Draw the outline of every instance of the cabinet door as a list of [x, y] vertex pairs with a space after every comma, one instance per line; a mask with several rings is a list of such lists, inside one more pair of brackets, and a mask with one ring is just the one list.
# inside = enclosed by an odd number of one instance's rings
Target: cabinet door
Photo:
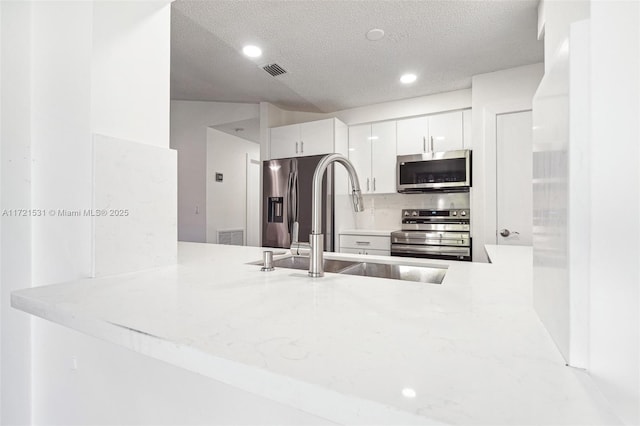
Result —
[[272, 159], [293, 157], [302, 155], [300, 152], [299, 144], [300, 136], [300, 127], [297, 123], [296, 125], [283, 126], [270, 129], [270, 158]]
[[462, 111], [458, 111], [447, 113], [429, 116], [429, 124], [428, 122], [429, 135], [433, 140], [433, 150], [437, 152], [463, 149], [463, 128]]
[[327, 119], [304, 123], [300, 125], [301, 132], [300, 135], [300, 155], [305, 156], [334, 153], [334, 119]]
[[371, 184], [371, 125], [368, 124], [364, 125], [349, 126], [349, 158], [353, 165], [357, 173], [360, 183], [361, 189], [363, 193], [370, 193], [372, 189]]
[[403, 155], [420, 154], [427, 151], [428, 147], [426, 141], [428, 134], [428, 122], [427, 117], [418, 117], [416, 118], [397, 120], [397, 155]]
[[340, 253], [359, 254], [365, 254], [363, 249], [347, 248], [341, 248], [340, 251]]
[[389, 122], [376, 123], [371, 125], [371, 174], [372, 178], [371, 187], [373, 192], [378, 193], [396, 193], [396, 121]]

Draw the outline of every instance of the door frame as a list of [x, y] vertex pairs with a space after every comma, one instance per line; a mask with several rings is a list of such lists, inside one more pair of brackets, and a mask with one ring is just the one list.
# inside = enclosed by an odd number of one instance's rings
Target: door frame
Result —
[[[521, 112], [532, 110], [531, 99], [523, 99], [495, 103], [472, 111], [474, 124], [474, 128], [479, 125], [482, 133], [481, 141], [473, 142], [474, 157], [473, 182], [482, 182], [471, 191], [472, 216], [474, 221], [472, 225], [472, 250], [474, 261], [487, 261], [484, 244], [496, 244], [497, 220], [497, 179], [496, 175], [497, 167], [496, 163], [497, 149], [497, 116], [501, 114]], [[481, 167], [474, 167], [477, 163]]]
[[[498, 118], [501, 116], [526, 112], [530, 112], [532, 115], [533, 111], [532, 108], [514, 111], [500, 112], [495, 114], [495, 140], [494, 138], [495, 145], [494, 170], [494, 184], [495, 182], [494, 189], [494, 202], [495, 200], [494, 209], [495, 214], [494, 219], [494, 244], [499, 245], [498, 234], [499, 230], [498, 221], [498, 154]], [[533, 140], [531, 142], [533, 145]]]
[[261, 183], [261, 162], [259, 159], [251, 158], [248, 152], [245, 155], [246, 160], [245, 183], [245, 226], [244, 245], [247, 246], [250, 240], [249, 235], [249, 229], [250, 202], [250, 173], [251, 167], [258, 167], [259, 182], [260, 186], [258, 190], [256, 205], [258, 213], [258, 223], [255, 224], [255, 228], [257, 233], [256, 240], [259, 247], [261, 244], [261, 211], [260, 207], [262, 198]]

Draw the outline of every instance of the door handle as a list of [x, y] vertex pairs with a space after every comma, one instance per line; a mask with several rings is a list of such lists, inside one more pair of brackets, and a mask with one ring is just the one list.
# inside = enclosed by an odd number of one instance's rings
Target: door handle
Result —
[[432, 135], [430, 138], [430, 151], [433, 152], [434, 152], [434, 139]]
[[423, 152], [427, 153], [426, 152], [426, 136], [423, 136]]
[[304, 142], [302, 141], [300, 142], [301, 148], [301, 153], [304, 153]]
[[367, 191], [370, 191], [370, 180], [371, 179], [367, 178], [366, 185]]
[[373, 181], [373, 190], [375, 193], [376, 189], [376, 179], [374, 176]]
[[507, 237], [511, 235], [511, 234], [518, 235], [519, 235], [519, 232], [515, 231], [512, 232], [507, 229], [503, 229], [501, 230], [500, 231], [500, 235], [503, 237]]
[[295, 145], [295, 152], [297, 155], [298, 151], [298, 142], [296, 142]]

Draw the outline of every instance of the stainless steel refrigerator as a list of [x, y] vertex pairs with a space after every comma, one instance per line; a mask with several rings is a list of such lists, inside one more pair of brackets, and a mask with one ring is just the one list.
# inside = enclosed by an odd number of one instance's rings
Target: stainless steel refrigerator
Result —
[[[302, 242], [308, 242], [311, 231], [311, 201], [313, 175], [317, 164], [325, 155], [291, 158], [263, 161], [263, 212], [262, 245], [266, 247], [289, 248], [291, 243], [293, 224], [296, 220], [299, 224], [299, 233], [298, 240]], [[325, 251], [334, 251], [333, 235], [334, 213], [333, 165], [329, 165], [323, 178], [322, 201], [322, 228], [324, 235]]]

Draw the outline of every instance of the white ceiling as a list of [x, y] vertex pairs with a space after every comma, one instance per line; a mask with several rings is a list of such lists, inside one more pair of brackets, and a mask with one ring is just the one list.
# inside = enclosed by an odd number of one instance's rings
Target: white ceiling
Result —
[[[420, 0], [310, 0], [294, 1], [272, 0], [211, 0], [207, 1], [177, 0], [172, 5], [171, 99], [246, 102], [269, 101], [285, 109], [305, 111], [330, 112], [360, 106], [471, 87], [471, 76], [478, 74], [543, 61], [543, 44], [537, 40], [537, 0]], [[253, 61], [241, 54], [242, 47], [248, 43], [262, 46], [264, 56]], [[273, 78], [258, 66], [275, 62], [287, 70], [287, 74]], [[381, 41], [368, 41], [364, 35], [372, 28], [381, 28], [387, 33]], [[399, 83], [399, 76], [408, 70], [417, 74], [419, 79], [408, 87]]]
[[245, 120], [230, 122], [212, 126], [211, 127], [218, 130], [243, 139], [259, 144], [260, 142], [260, 122], [258, 117]]

